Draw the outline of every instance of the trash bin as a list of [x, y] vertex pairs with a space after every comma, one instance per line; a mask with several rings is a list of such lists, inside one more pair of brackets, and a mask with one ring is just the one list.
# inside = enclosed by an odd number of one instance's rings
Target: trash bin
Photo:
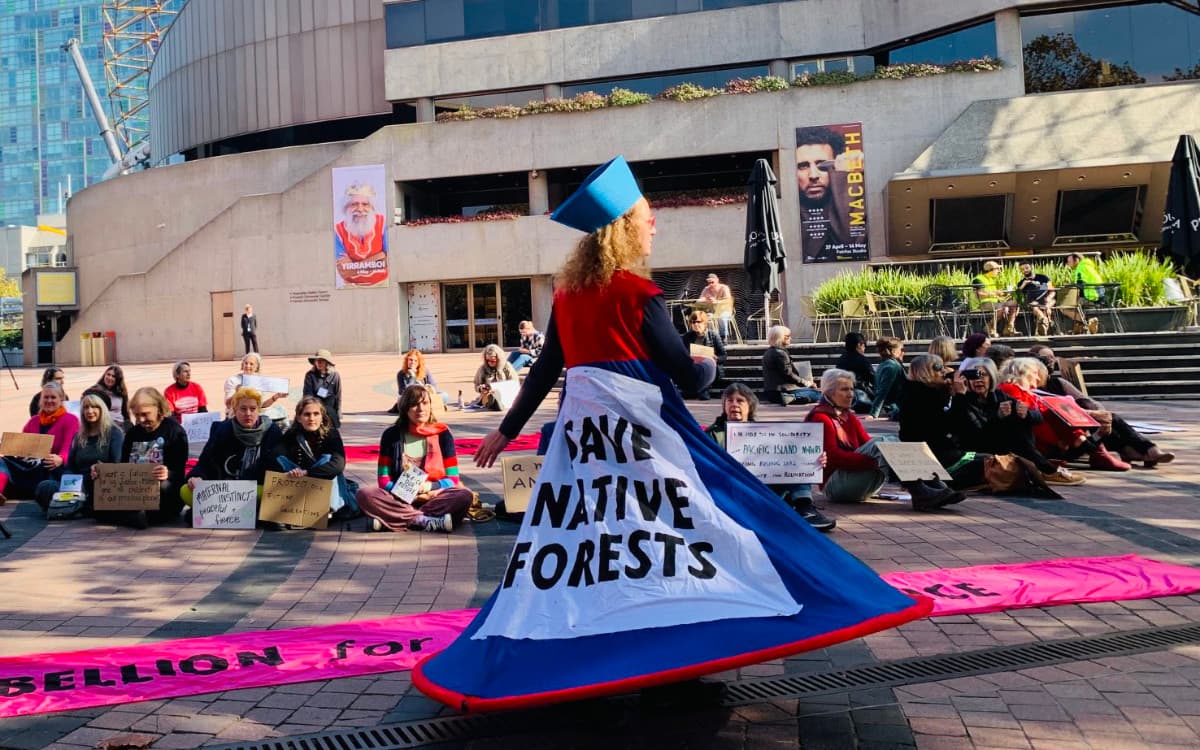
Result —
[[80, 366], [89, 366], [93, 365], [93, 359], [91, 343], [91, 333], [80, 333]]
[[99, 366], [106, 365], [103, 332], [91, 332], [91, 338], [92, 360], [91, 364]]
[[112, 364], [118, 362], [116, 347], [117, 340], [115, 331], [104, 331], [104, 346], [105, 364]]

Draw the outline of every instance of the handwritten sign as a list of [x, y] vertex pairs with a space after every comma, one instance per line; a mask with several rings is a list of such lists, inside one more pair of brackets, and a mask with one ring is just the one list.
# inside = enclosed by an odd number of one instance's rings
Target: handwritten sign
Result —
[[182, 414], [182, 424], [187, 434], [189, 443], [206, 443], [213, 425], [223, 420], [223, 415], [219, 412], [206, 412], [202, 413]]
[[277, 472], [266, 472], [259, 519], [305, 528], [326, 529], [333, 495], [337, 490], [335, 481], [310, 477], [293, 477]]
[[695, 357], [700, 357], [704, 358], [715, 359], [716, 357], [715, 348], [694, 343], [689, 346], [690, 356]]
[[204, 529], [254, 529], [256, 520], [257, 484], [252, 480], [220, 480], [214, 481], [202, 480], [197, 483], [193, 493], [193, 528]]
[[123, 464], [101, 463], [96, 465], [97, 474], [94, 485], [94, 509], [100, 511], [157, 511], [159, 507], [160, 482], [154, 476], [157, 466], [153, 464]]
[[18, 432], [4, 432], [0, 437], [0, 452], [7, 456], [39, 458], [45, 458], [52, 454], [53, 435]]
[[252, 388], [265, 395], [280, 393], [287, 394], [290, 390], [290, 384], [287, 378], [274, 377], [252, 374], [243, 374], [241, 381], [242, 387]]
[[926, 443], [922, 442], [886, 442], [876, 441], [878, 446], [892, 471], [896, 474], [900, 481], [911, 481], [937, 479], [950, 479], [950, 473], [942, 467]]
[[389, 490], [395, 496], [399, 499], [409, 503], [413, 502], [427, 478], [427, 473], [415, 466], [410, 466], [396, 478]]
[[509, 513], [525, 512], [531, 497], [531, 493], [542, 465], [542, 456], [503, 456], [502, 461], [504, 491], [503, 491], [505, 510]]
[[821, 481], [822, 470], [819, 464], [819, 457], [823, 450], [823, 434], [821, 425], [808, 423], [728, 423], [727, 448], [730, 454], [758, 478], [766, 483], [816, 483]]

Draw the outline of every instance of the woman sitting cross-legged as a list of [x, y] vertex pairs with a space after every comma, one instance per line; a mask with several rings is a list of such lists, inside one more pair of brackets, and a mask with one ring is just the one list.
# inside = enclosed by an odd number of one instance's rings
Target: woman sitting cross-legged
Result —
[[79, 427], [79, 419], [65, 410], [65, 394], [60, 384], [52, 379], [41, 387], [39, 401], [39, 411], [26, 422], [22, 432], [49, 435], [53, 438], [50, 455], [44, 458], [13, 456], [0, 457], [0, 505], [9, 497], [34, 498], [39, 483], [45, 480], [60, 478], [63, 467], [69, 458], [71, 447]]
[[[804, 421], [822, 424], [825, 450], [828, 455], [824, 479], [824, 494], [831, 503], [862, 503], [878, 491], [888, 479], [890, 470], [877, 444], [891, 437], [871, 438], [853, 411], [855, 399], [855, 375], [848, 371], [830, 367], [823, 374], [821, 380], [821, 399]], [[932, 511], [964, 499], [962, 493], [952, 490], [939, 480], [899, 482], [911, 494], [913, 510]]]
[[503, 410], [492, 388], [492, 384], [501, 381], [518, 381], [519, 377], [517, 372], [510, 363], [503, 359], [504, 352], [497, 344], [488, 344], [482, 352], [482, 363], [475, 373], [474, 380], [475, 389], [478, 395], [476, 399], [465, 408], [476, 409]]
[[[722, 392], [722, 413], [706, 431], [721, 447], [727, 449], [727, 433], [729, 423], [754, 422], [757, 416], [758, 399], [748, 387], [741, 383], [732, 383]], [[813, 501], [813, 484], [773, 484], [767, 486], [773, 491], [793, 510], [803, 517], [813, 527], [821, 531], [830, 531], [836, 527], [836, 521], [825, 516], [817, 509]], [[819, 461], [822, 467], [826, 465], [827, 455], [822, 451]]]
[[1046, 366], [1038, 359], [1031, 357], [1017, 357], [1006, 362], [999, 376], [1001, 382], [999, 389], [1032, 412], [1039, 412], [1042, 418], [1034, 423], [1033, 434], [1038, 451], [1044, 455], [1075, 460], [1087, 455], [1090, 468], [1113, 471], [1127, 471], [1132, 467], [1107, 450], [1100, 437], [1080, 428], [1071, 428], [1061, 423], [1055, 424], [1047, 416], [1048, 405], [1032, 392], [1045, 383], [1048, 373]]
[[[188, 455], [188, 439], [184, 429], [175, 419], [169, 419], [171, 408], [163, 394], [153, 387], [144, 387], [137, 390], [130, 399], [129, 407], [133, 424], [126, 433], [120, 459], [121, 463], [155, 464], [155, 478], [159, 483], [159, 510], [152, 514], [142, 511], [121, 511], [95, 512], [96, 519], [128, 523], [138, 528], [145, 528], [150, 521], [167, 521], [177, 518], [181, 508], [180, 489], [183, 485]], [[96, 468], [94, 464], [92, 474], [95, 479]]]
[[294, 420], [276, 448], [275, 463], [292, 477], [310, 476], [319, 479], [328, 479], [337, 482], [341, 503], [335, 500], [331, 509], [341, 518], [353, 517], [357, 508], [344, 473], [346, 458], [343, 440], [338, 429], [333, 427], [323, 404], [318, 398], [309, 396], [301, 399], [296, 408]]
[[948, 410], [953, 394], [953, 374], [938, 355], [922, 354], [912, 360], [909, 379], [904, 381], [901, 400], [899, 437], [902, 442], [925, 442], [940, 464], [950, 473], [953, 486], [960, 489], [975, 487], [984, 483], [984, 464], [987, 454], [962, 450], [952, 435], [952, 425]]
[[1029, 409], [1026, 404], [1016, 401], [996, 387], [998, 376], [994, 363], [985, 357], [972, 357], [963, 360], [954, 378], [953, 384], [954, 394], [948, 414], [951, 434], [963, 450], [995, 455], [1014, 454], [1035, 464], [1044, 482], [1067, 485], [1083, 484], [1085, 479], [1063, 467], [1058, 467], [1037, 450], [1034, 439], [1034, 425], [1041, 422], [1042, 416], [1039, 411]]
[[[473, 499], [472, 492], [461, 486], [453, 436], [447, 426], [434, 421], [429, 392], [423, 385], [408, 386], [401, 396], [397, 421], [382, 434], [378, 464], [378, 487], [362, 487], [357, 494], [357, 502], [362, 512], [372, 518], [372, 527], [376, 530], [396, 530], [405, 528], [435, 532], [448, 532], [461, 523]], [[397, 498], [391, 491], [398, 477], [411, 468], [420, 469], [427, 475], [412, 502]]]
[[282, 438], [282, 433], [272, 420], [260, 414], [262, 396], [256, 389], [241, 387], [232, 396], [233, 417], [215, 424], [195, 466], [188, 474], [187, 485], [181, 489], [181, 499], [191, 508], [195, 487], [200, 480], [253, 480], [258, 484], [260, 494], [266, 471], [273, 466], [272, 462]]
[[805, 381], [800, 375], [792, 361], [787, 348], [791, 341], [791, 330], [783, 324], [769, 327], [767, 338], [768, 348], [762, 356], [764, 396], [767, 401], [783, 405], [813, 403], [821, 397], [811, 380]]
[[[114, 423], [111, 414], [111, 405], [106, 394], [98, 391], [86, 391], [81, 400], [81, 418], [80, 427], [72, 442], [70, 454], [63, 468], [63, 474], [82, 475], [84, 495], [66, 515], [90, 515], [93, 502], [94, 484], [91, 475], [91, 467], [98, 462], [116, 463], [120, 461], [125, 436], [123, 430]], [[48, 510], [55, 493], [60, 490], [60, 479], [45, 479], [37, 485], [36, 500], [44, 511]]]

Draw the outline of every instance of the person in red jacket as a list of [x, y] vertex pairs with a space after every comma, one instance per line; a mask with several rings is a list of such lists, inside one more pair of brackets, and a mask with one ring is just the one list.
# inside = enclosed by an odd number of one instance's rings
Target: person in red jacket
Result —
[[[877, 443], [891, 438], [871, 438], [853, 411], [855, 378], [849, 371], [831, 368], [823, 373], [821, 380], [821, 399], [807, 416], [805, 421], [823, 424], [824, 448], [828, 458], [824, 473], [824, 493], [827, 500], [834, 503], [860, 503], [877, 492], [889, 478], [889, 469]], [[952, 490], [939, 480], [900, 482], [912, 497], [913, 509], [921, 511], [932, 511], [965, 498], [963, 494]]]

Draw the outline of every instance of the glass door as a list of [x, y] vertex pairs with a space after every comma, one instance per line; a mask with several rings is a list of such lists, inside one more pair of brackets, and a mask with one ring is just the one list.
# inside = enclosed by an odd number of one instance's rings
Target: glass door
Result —
[[519, 344], [518, 322], [531, 317], [531, 281], [527, 278], [442, 284], [443, 317], [445, 330], [444, 351], [477, 351], [492, 343], [511, 348]]
[[470, 318], [468, 288], [470, 284], [443, 284], [442, 289], [442, 296], [444, 307], [445, 334], [444, 343], [445, 350], [468, 350], [472, 348], [470, 340]]
[[473, 283], [471, 292], [473, 323], [473, 349], [481, 349], [490, 344], [500, 344], [499, 330], [500, 322], [499, 295], [498, 289], [499, 281]]

